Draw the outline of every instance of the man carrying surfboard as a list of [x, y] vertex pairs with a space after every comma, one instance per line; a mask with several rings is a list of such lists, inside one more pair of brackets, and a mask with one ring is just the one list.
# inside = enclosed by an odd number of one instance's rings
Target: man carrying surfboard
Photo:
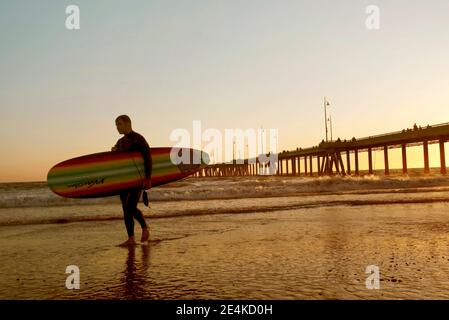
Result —
[[132, 130], [131, 119], [126, 115], [120, 115], [115, 121], [118, 132], [125, 136], [119, 139], [114, 147], [112, 147], [111, 151], [140, 151], [144, 160], [145, 174], [142, 187], [134, 188], [123, 191], [120, 193], [120, 197], [124, 214], [124, 220], [128, 236], [128, 240], [121, 244], [120, 246], [136, 245], [134, 233], [134, 218], [138, 221], [142, 228], [141, 242], [146, 242], [149, 238], [149, 232], [148, 227], [142, 213], [137, 207], [139, 201], [142, 194], [142, 190], [146, 190], [152, 187], [151, 186], [152, 160], [149, 145], [143, 136]]

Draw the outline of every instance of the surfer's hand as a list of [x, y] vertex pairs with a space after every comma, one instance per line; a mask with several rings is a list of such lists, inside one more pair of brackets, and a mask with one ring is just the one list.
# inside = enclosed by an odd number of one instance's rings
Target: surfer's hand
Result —
[[151, 183], [151, 179], [145, 179], [143, 183], [143, 189], [146, 190], [150, 189], [152, 184]]
[[111, 148], [111, 151], [117, 151], [117, 147], [115, 146]]

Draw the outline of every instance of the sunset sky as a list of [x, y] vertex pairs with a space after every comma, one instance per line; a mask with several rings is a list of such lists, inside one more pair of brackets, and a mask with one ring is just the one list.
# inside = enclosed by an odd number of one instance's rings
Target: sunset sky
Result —
[[[170, 133], [177, 128], [192, 130], [192, 121], [200, 120], [204, 129], [274, 128], [279, 130], [279, 151], [317, 145], [324, 137], [323, 95], [330, 101], [334, 138], [361, 137], [410, 128], [415, 124], [423, 125], [449, 122], [449, 1], [363, 1], [357, 0], [339, 1], [219, 0], [103, 1], [9, 1], [0, 1], [0, 182], [17, 181], [44, 181], [51, 166], [72, 157], [109, 150], [120, 137], [113, 123], [119, 114], [128, 114], [133, 121], [133, 128], [146, 137], [151, 146], [171, 146]], [[80, 7], [80, 30], [67, 30], [65, 9], [71, 3]], [[365, 26], [366, 6], [376, 4], [380, 10], [380, 30], [370, 30]], [[422, 166], [421, 151], [410, 149], [409, 167]], [[431, 166], [439, 166], [438, 147], [431, 146]], [[400, 150], [390, 158], [390, 167], [400, 167]], [[378, 154], [377, 167], [383, 165]]]

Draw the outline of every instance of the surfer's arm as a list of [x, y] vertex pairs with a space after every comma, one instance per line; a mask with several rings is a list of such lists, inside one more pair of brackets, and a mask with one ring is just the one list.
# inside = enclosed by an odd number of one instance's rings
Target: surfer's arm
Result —
[[151, 188], [151, 183], [152, 165], [152, 161], [150, 152], [150, 148], [145, 146], [146, 147], [141, 147], [139, 150], [143, 157], [144, 161], [145, 175], [145, 179], [143, 183], [143, 190], [147, 190]]
[[148, 143], [147, 142], [143, 136], [137, 134], [133, 136], [131, 150], [138, 150], [141, 154], [143, 158], [144, 162], [145, 174], [146, 179], [149, 180], [151, 179], [152, 169], [152, 165], [151, 150]]
[[144, 160], [144, 164], [145, 170], [146, 179], [151, 179], [152, 169], [152, 159], [150, 153], [150, 148], [144, 147], [143, 146], [140, 150]]
[[147, 143], [135, 143], [135, 149], [139, 151], [140, 152], [142, 156], [144, 161], [145, 175], [146, 179], [151, 179], [152, 169], [152, 163], [151, 150]]

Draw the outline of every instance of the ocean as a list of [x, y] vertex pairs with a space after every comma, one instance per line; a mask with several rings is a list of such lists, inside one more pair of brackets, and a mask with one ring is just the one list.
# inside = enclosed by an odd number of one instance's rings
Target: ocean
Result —
[[[449, 177], [438, 174], [435, 169], [431, 175], [420, 175], [418, 170], [410, 176], [395, 174], [388, 176], [376, 175], [320, 177], [266, 176], [236, 177], [212, 177], [198, 178], [192, 177], [153, 189], [149, 193], [151, 204], [146, 216], [150, 218], [156, 218], [191, 215], [199, 215], [233, 213], [246, 213], [263, 211], [286, 210], [314, 207], [340, 205], [356, 206], [365, 205], [382, 205], [400, 203], [419, 203], [449, 201]], [[79, 221], [97, 221], [123, 218], [119, 196], [89, 199], [73, 199], [60, 197], [52, 192], [47, 186], [46, 182], [26, 182], [24, 183], [0, 183], [0, 226], [31, 224], [63, 223]]]

